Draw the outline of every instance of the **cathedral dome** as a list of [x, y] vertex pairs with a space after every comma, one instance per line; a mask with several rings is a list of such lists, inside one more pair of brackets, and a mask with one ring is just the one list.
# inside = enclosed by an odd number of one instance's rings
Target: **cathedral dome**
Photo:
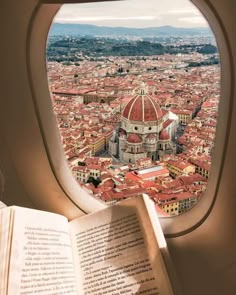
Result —
[[142, 141], [140, 137], [136, 134], [130, 134], [127, 139], [127, 142], [130, 143], [141, 143]]
[[169, 140], [170, 138], [170, 137], [167, 131], [163, 130], [162, 130], [159, 135], [159, 139], [162, 140]]
[[159, 120], [162, 116], [162, 111], [157, 101], [147, 94], [144, 88], [141, 88], [138, 94], [133, 97], [126, 105], [123, 111], [122, 116], [130, 121], [143, 122], [151, 122]]

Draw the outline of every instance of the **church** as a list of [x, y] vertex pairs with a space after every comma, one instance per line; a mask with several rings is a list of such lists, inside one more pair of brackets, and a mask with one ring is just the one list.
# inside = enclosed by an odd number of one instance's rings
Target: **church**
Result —
[[109, 153], [116, 158], [125, 163], [134, 163], [139, 159], [148, 157], [153, 161], [159, 160], [162, 155], [169, 154], [176, 154], [176, 147], [173, 142], [179, 122], [177, 116], [169, 111], [161, 108], [155, 98], [148, 94], [146, 85], [142, 83], [138, 91], [128, 102], [124, 108], [121, 115], [121, 123], [114, 132], [109, 142]]

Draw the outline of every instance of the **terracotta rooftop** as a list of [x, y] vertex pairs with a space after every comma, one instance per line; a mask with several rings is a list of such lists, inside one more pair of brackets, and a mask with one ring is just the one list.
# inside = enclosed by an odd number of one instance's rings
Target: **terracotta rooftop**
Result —
[[142, 95], [138, 94], [133, 97], [126, 105], [123, 111], [122, 116], [127, 119], [131, 121], [145, 122], [152, 121], [156, 121], [162, 117], [162, 111], [160, 107], [157, 102], [148, 95]]
[[127, 139], [127, 142], [132, 143], [141, 143], [142, 141], [140, 137], [136, 134], [130, 134]]
[[170, 138], [170, 137], [167, 131], [163, 130], [162, 130], [159, 135], [159, 139], [162, 140], [169, 140]]

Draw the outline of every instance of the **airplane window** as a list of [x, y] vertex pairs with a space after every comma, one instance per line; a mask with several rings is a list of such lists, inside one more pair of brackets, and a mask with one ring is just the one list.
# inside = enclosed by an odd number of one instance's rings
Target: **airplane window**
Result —
[[92, 198], [98, 199], [108, 206], [122, 199], [145, 193], [155, 202], [158, 212], [163, 211], [169, 216], [176, 216], [186, 212], [204, 197], [211, 174], [212, 157], [215, 147], [215, 140], [220, 92], [220, 63], [218, 50], [215, 38], [208, 24], [203, 16], [193, 4], [185, 0], [158, 2], [150, 1], [131, 1], [63, 5], [55, 17], [48, 36], [47, 51], [47, 66], [49, 86], [54, 110], [66, 159], [74, 177], [82, 188], [90, 194]]

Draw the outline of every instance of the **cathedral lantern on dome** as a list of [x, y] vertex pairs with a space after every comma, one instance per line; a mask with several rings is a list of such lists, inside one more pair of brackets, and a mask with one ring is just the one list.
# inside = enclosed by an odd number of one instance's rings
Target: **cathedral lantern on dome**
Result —
[[[148, 94], [148, 89], [145, 83], [141, 83], [136, 95], [133, 96], [126, 104], [121, 115], [121, 127], [117, 134], [117, 148], [118, 154], [114, 155], [116, 157], [121, 161], [127, 163], [135, 163], [139, 158], [149, 157], [152, 161], [158, 160], [163, 153], [175, 153], [174, 145], [171, 141], [171, 136], [164, 129], [164, 119], [169, 117], [163, 114], [162, 109], [156, 100]], [[163, 143], [161, 136], [166, 138]]]

